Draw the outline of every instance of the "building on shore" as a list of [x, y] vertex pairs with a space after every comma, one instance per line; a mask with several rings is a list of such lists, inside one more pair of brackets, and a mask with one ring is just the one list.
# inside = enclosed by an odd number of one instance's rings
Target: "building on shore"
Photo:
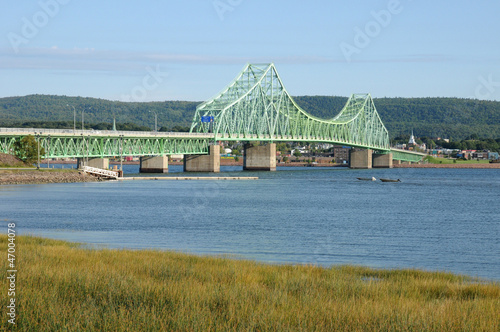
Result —
[[350, 162], [349, 161], [349, 152], [350, 148], [343, 146], [334, 146], [333, 149], [333, 155], [335, 162], [341, 164]]

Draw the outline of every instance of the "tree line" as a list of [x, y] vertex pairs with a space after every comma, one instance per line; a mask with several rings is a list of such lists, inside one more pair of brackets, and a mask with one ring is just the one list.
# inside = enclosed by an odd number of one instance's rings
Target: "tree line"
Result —
[[[82, 113], [86, 128], [102, 129], [111, 126], [115, 119], [118, 130], [142, 130], [138, 128], [154, 128], [156, 113], [158, 126], [163, 131], [183, 131], [189, 128], [199, 102], [185, 101], [139, 102], [122, 102], [91, 98], [47, 95], [30, 95], [22, 97], [14, 97], [0, 98], [0, 127], [31, 126], [27, 123], [35, 123], [53, 128], [59, 127], [72, 128], [74, 120], [81, 129]], [[474, 134], [483, 139], [500, 137], [500, 102], [455, 98], [374, 98], [374, 103], [383, 122], [392, 138], [408, 134], [413, 130], [416, 136], [440, 137], [458, 141], [466, 139]], [[311, 115], [326, 119], [332, 118], [340, 112], [347, 101], [347, 97], [335, 96], [299, 96], [294, 98], [298, 105]]]

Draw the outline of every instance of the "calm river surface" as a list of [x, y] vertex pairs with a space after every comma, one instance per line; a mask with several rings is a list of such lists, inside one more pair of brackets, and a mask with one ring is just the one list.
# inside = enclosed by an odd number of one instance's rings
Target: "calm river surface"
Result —
[[[0, 220], [15, 222], [20, 233], [81, 242], [113, 248], [149, 248], [215, 255], [228, 254], [236, 257], [266, 262], [315, 264], [327, 266], [335, 264], [353, 264], [381, 268], [417, 268], [461, 273], [500, 281], [500, 171], [484, 169], [405, 169], [351, 170], [343, 168], [279, 168], [277, 172], [243, 172], [239, 167], [222, 167], [224, 176], [259, 176], [258, 181], [135, 181], [65, 184], [0, 186]], [[356, 177], [401, 178], [401, 183], [358, 181]], [[180, 175], [181, 166], [171, 166], [169, 176]], [[138, 172], [138, 166], [125, 166], [127, 176]]]

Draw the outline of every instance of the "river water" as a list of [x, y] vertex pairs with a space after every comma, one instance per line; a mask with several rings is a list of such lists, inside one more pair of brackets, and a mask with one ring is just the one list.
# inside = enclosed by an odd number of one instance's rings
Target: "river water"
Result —
[[[224, 255], [272, 263], [302, 263], [322, 265], [352, 264], [380, 268], [417, 268], [435, 271], [448, 271], [500, 281], [500, 171], [493, 169], [395, 169], [350, 170], [343, 168], [280, 168], [275, 172], [243, 172], [240, 167], [222, 167], [222, 176], [258, 176], [259, 180], [237, 181], [137, 181], [61, 184], [0, 186], [0, 221], [16, 222], [20, 233], [87, 243], [98, 247], [172, 250], [198, 254]], [[401, 183], [358, 181], [356, 177], [401, 178]], [[181, 175], [182, 166], [170, 166], [169, 176]], [[126, 165], [124, 170], [128, 176], [138, 172], [138, 166]], [[195, 174], [210, 176], [215, 174]]]

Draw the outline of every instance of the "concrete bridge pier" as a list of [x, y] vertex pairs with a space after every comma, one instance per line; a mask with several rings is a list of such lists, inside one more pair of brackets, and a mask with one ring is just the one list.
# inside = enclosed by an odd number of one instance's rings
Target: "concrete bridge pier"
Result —
[[209, 145], [209, 155], [184, 155], [184, 172], [209, 172], [220, 173], [220, 145]]
[[84, 158], [77, 158], [77, 169], [79, 169], [86, 165]]
[[392, 157], [393, 157], [392, 153], [387, 153], [389, 154], [373, 154], [372, 165], [373, 168], [393, 168], [393, 161]]
[[109, 169], [109, 158], [90, 158], [89, 157], [88, 162], [84, 161], [84, 158], [77, 158], [77, 168], [81, 168], [82, 166], [86, 166], [98, 168], [103, 169]]
[[140, 168], [139, 172], [142, 173], [168, 173], [168, 157], [166, 156], [144, 156], [140, 157]]
[[354, 169], [371, 169], [372, 167], [372, 150], [370, 149], [357, 149], [357, 150], [353, 148], [354, 149], [350, 149], [349, 156], [349, 168]]
[[243, 159], [243, 170], [248, 170], [276, 171], [276, 143], [271, 143], [264, 146], [253, 146], [250, 144], [245, 144], [244, 148]]

